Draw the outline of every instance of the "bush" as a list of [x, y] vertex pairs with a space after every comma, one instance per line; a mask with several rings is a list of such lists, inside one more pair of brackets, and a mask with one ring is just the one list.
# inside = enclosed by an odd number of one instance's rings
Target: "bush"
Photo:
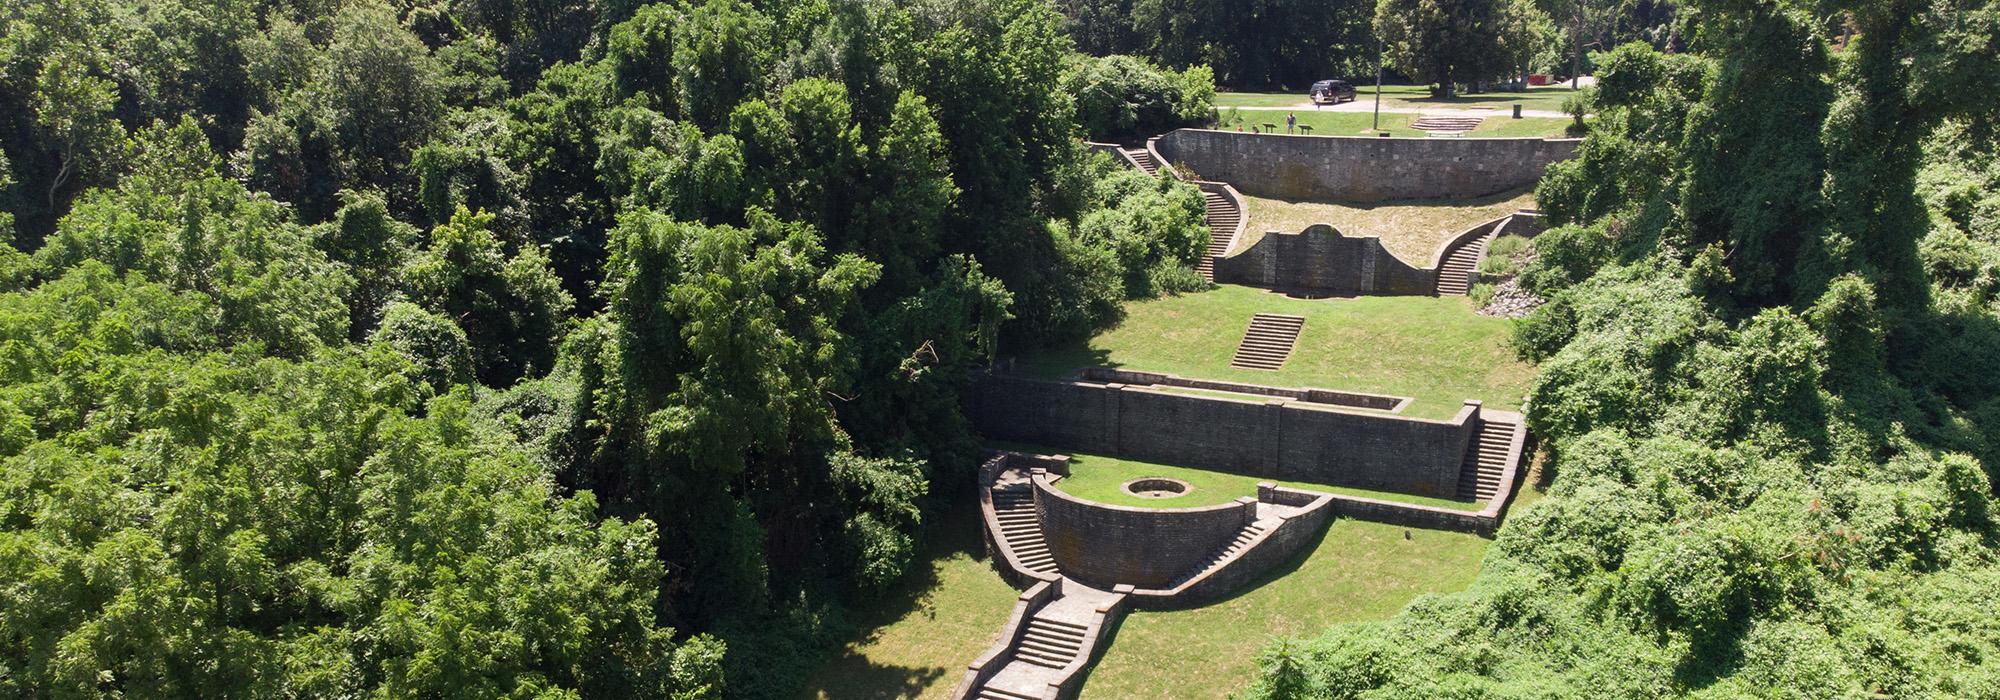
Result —
[[1142, 58], [1119, 55], [1098, 58], [1079, 54], [1073, 57], [1064, 80], [1065, 89], [1076, 98], [1078, 120], [1088, 137], [1095, 140], [1123, 140], [1155, 135], [1178, 128], [1202, 125], [1213, 119], [1214, 75], [1206, 66], [1196, 66], [1179, 73], [1161, 68]]

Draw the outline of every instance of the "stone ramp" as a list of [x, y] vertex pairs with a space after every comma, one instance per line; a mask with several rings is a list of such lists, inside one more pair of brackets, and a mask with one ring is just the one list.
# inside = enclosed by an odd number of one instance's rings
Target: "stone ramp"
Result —
[[1507, 221], [1504, 217], [1484, 233], [1464, 242], [1447, 254], [1438, 269], [1436, 288], [1438, 296], [1463, 296], [1468, 294], [1478, 265], [1483, 259], [1495, 233], [1506, 225]]
[[1202, 193], [1206, 209], [1206, 222], [1210, 230], [1211, 236], [1208, 246], [1195, 268], [1205, 281], [1214, 281], [1214, 260], [1226, 255], [1233, 244], [1236, 232], [1243, 222], [1243, 213], [1232, 199], [1224, 194], [1204, 188]]
[[1522, 427], [1518, 421], [1483, 419], [1472, 443], [1468, 447], [1461, 469], [1457, 492], [1458, 499], [1480, 502], [1493, 498], [1500, 491], [1512, 444]]
[[1303, 316], [1259, 313], [1254, 315], [1248, 328], [1230, 364], [1234, 367], [1244, 369], [1276, 370], [1281, 368], [1291, 353], [1305, 321]]

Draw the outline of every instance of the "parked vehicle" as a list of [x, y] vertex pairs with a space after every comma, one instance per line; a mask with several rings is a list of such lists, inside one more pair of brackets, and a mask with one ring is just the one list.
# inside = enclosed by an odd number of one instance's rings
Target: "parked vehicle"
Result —
[[1342, 102], [1352, 101], [1356, 99], [1356, 90], [1352, 85], [1344, 81], [1336, 80], [1322, 80], [1313, 85], [1310, 92], [1312, 101], [1316, 104], [1338, 104]]

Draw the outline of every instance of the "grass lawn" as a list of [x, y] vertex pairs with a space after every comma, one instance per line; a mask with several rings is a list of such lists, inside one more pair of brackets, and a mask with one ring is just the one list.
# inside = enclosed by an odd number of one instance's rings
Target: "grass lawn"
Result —
[[[1256, 483], [1269, 479], [1129, 460], [1106, 456], [1024, 445], [997, 445], [1003, 448], [1042, 454], [1067, 454], [1072, 457], [1072, 475], [1055, 483], [1058, 489], [1073, 496], [1105, 504], [1154, 508], [1187, 508], [1227, 503], [1244, 496], [1256, 497]], [[1270, 480], [1282, 486], [1428, 506], [1475, 511], [1484, 505], [1460, 501], [1302, 482]], [[1131, 495], [1122, 490], [1123, 483], [1142, 477], [1169, 477], [1188, 482], [1194, 488], [1190, 493], [1173, 498], [1151, 499]]]
[[982, 550], [978, 502], [967, 497], [952, 505], [949, 514], [925, 526], [929, 546], [908, 573], [878, 605], [858, 613], [863, 627], [857, 637], [814, 675], [799, 697], [815, 700], [910, 698], [938, 699], [947, 698], [961, 678], [966, 666], [989, 647], [1011, 612], [1019, 593], [999, 577]]
[[[1531, 87], [1526, 93], [1498, 92], [1464, 95], [1448, 99], [1430, 97], [1428, 86], [1412, 85], [1384, 85], [1382, 91], [1382, 106], [1398, 108], [1439, 108], [1462, 109], [1492, 107], [1498, 110], [1509, 110], [1513, 104], [1521, 104], [1524, 109], [1561, 111], [1564, 101], [1575, 92], [1566, 85]], [[1231, 107], [1272, 107], [1301, 106], [1311, 110], [1309, 98], [1304, 91], [1289, 93], [1217, 92], [1214, 105], [1220, 109]], [[1374, 84], [1356, 84], [1356, 103], [1372, 103], [1375, 92]]]
[[[1256, 288], [1228, 285], [1206, 292], [1127, 303], [1123, 324], [1090, 340], [1087, 345], [1049, 351], [1022, 358], [1021, 369], [1037, 376], [1058, 377], [1085, 366], [1111, 366], [1273, 386], [1321, 388], [1414, 397], [1404, 415], [1442, 420], [1456, 414], [1465, 399], [1479, 399], [1494, 409], [1517, 410], [1532, 378], [1534, 367], [1516, 360], [1507, 343], [1510, 321], [1476, 315], [1469, 299], [1461, 297], [1365, 297], [1324, 300], [1295, 299]], [[1282, 369], [1274, 372], [1231, 368], [1228, 364], [1252, 314], [1259, 312], [1290, 314], [1307, 317], [1298, 346]]]
[[[1470, 138], [1562, 137], [1572, 120], [1563, 118], [1533, 118], [1513, 119], [1505, 114], [1498, 113], [1486, 119], [1474, 130], [1463, 135]], [[1327, 112], [1308, 109], [1290, 113], [1297, 117], [1299, 125], [1310, 126], [1314, 136], [1354, 136], [1367, 131], [1374, 126], [1374, 115], [1364, 112]], [[1273, 124], [1282, 129], [1287, 111], [1244, 111], [1226, 109], [1221, 111], [1213, 128], [1225, 130], [1248, 129], [1254, 125]], [[1433, 138], [1426, 132], [1410, 128], [1409, 124], [1421, 115], [1386, 112], [1380, 115], [1380, 127], [1395, 137]]]
[[1080, 694], [1086, 700], [1177, 698], [1221, 698], [1244, 689], [1255, 680], [1257, 654], [1275, 639], [1317, 636], [1334, 624], [1387, 619], [1422, 594], [1464, 590], [1476, 576], [1489, 541], [1474, 535], [1400, 527], [1344, 519], [1335, 521], [1307, 557], [1273, 573], [1266, 581], [1230, 599], [1193, 610], [1166, 612], [1133, 611], [1117, 628], [1103, 657], [1087, 678]]
[[1472, 226], [1535, 205], [1532, 191], [1518, 191], [1474, 199], [1440, 200], [1412, 200], [1375, 203], [1330, 203], [1298, 202], [1245, 196], [1249, 217], [1243, 238], [1234, 249], [1245, 249], [1269, 231], [1298, 232], [1313, 224], [1330, 223], [1349, 236], [1380, 238], [1387, 249], [1399, 259], [1416, 267], [1428, 267], [1432, 262], [1431, 257], [1444, 241]]

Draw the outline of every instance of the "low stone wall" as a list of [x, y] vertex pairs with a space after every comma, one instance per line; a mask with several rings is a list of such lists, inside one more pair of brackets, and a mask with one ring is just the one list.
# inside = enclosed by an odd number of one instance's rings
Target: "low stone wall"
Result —
[[1455, 495], [1463, 455], [1477, 428], [1480, 404], [1471, 400], [1451, 420], [1435, 421], [1375, 412], [1350, 411], [1283, 398], [1247, 400], [1176, 393], [1142, 386], [1082, 381], [1053, 381], [987, 374], [967, 399], [967, 412], [977, 430], [990, 438], [1034, 443], [1044, 446], [1281, 480], [1300, 481], [1447, 498]]
[[1079, 499], [1056, 488], [1047, 470], [1035, 473], [1037, 508], [1044, 536], [1063, 575], [1093, 586], [1108, 588], [1121, 584], [1152, 588], [1168, 587], [1192, 570], [1198, 569], [1213, 552], [1230, 542], [1242, 527], [1256, 518], [1256, 500], [1246, 497], [1236, 502], [1196, 508], [1145, 508], [1110, 505]]
[[1189, 581], [1179, 590], [1150, 591], [1134, 590], [1133, 605], [1154, 610], [1190, 608], [1219, 600], [1245, 589], [1253, 582], [1295, 558], [1321, 534], [1335, 515], [1333, 495], [1280, 487], [1263, 482], [1259, 487], [1258, 501], [1300, 507], [1300, 511], [1282, 517], [1282, 522], [1204, 577]]
[[1312, 201], [1379, 201], [1405, 199], [1478, 197], [1529, 186], [1538, 181], [1548, 164], [1572, 157], [1579, 139], [1499, 138], [1383, 138], [1260, 134], [1184, 128], [1161, 136], [1153, 146], [1168, 163], [1184, 164], [1203, 178], [1231, 183], [1242, 192], [1253, 196]]
[[1172, 374], [1108, 368], [1087, 368], [1076, 373], [1077, 378], [1094, 382], [1166, 386], [1274, 397], [1289, 398], [1307, 402], [1395, 412], [1401, 411], [1412, 399], [1405, 397], [1311, 388], [1287, 388], [1180, 377]]
[[1391, 254], [1376, 237], [1349, 237], [1331, 225], [1315, 224], [1298, 233], [1269, 232], [1248, 248], [1215, 261], [1215, 280], [1219, 283], [1237, 284], [1288, 291], [1341, 295], [1432, 295], [1436, 288], [1436, 270], [1414, 267]]
[[971, 693], [1001, 670], [1005, 665], [1009, 651], [1024, 632], [1026, 619], [1033, 612], [1060, 595], [1061, 581], [1057, 580], [1036, 583], [1018, 596], [1017, 603], [1006, 624], [1000, 632], [994, 645], [970, 664], [954, 694], [953, 698], [970, 698]]

